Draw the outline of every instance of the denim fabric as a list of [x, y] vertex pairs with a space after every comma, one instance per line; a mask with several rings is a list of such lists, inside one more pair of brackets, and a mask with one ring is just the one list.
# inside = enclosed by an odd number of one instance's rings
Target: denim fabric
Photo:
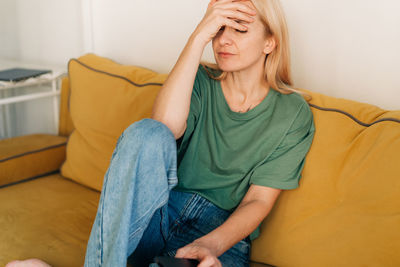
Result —
[[[105, 266], [126, 266], [128, 258], [130, 263], [135, 267], [148, 266], [156, 255], [165, 255], [174, 256], [177, 249], [208, 233], [219, 226], [229, 217], [230, 213], [214, 205], [206, 199], [194, 193], [181, 192], [172, 190], [177, 185], [177, 168], [176, 141], [173, 134], [166, 125], [158, 121], [150, 119], [144, 119], [130, 125], [121, 135], [118, 140], [105, 176], [96, 216], [87, 245], [84, 267]], [[218, 258], [224, 266], [248, 266], [250, 246], [250, 239], [248, 236]]]

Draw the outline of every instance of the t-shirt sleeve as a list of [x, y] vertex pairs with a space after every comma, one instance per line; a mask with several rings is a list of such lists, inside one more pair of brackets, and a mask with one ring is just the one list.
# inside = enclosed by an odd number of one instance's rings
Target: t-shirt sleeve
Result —
[[305, 157], [309, 150], [312, 142], [315, 130], [312, 112], [306, 102], [304, 102], [299, 109], [293, 121], [281, 142], [268, 158], [257, 167], [255, 169], [250, 179], [250, 184], [254, 184], [264, 186], [281, 189], [294, 189], [298, 187], [305, 161]]

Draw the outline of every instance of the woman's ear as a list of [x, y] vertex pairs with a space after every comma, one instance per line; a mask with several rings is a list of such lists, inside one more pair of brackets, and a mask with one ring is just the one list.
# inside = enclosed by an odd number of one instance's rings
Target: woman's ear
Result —
[[267, 38], [264, 50], [265, 55], [266, 54], [270, 54], [276, 47], [276, 41], [274, 36], [271, 36]]

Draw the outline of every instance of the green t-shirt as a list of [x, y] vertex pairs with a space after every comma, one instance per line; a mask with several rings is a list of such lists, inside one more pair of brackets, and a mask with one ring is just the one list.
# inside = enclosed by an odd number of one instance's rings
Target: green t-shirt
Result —
[[[187, 121], [187, 128], [178, 145], [178, 185], [173, 190], [197, 193], [224, 210], [234, 211], [252, 184], [282, 189], [292, 189], [297, 188], [305, 160], [305, 156], [310, 148], [315, 130], [312, 112], [303, 97], [296, 93], [285, 95], [271, 88], [262, 102], [248, 112], [240, 113], [232, 111], [226, 101], [219, 81], [210, 78], [204, 68], [200, 65], [197, 72], [191, 97], [190, 110]], [[259, 227], [249, 236], [253, 241], [259, 234]]]

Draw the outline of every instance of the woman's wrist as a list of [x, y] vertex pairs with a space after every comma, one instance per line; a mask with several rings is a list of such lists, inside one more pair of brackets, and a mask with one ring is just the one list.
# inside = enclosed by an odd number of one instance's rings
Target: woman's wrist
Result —
[[204, 38], [195, 30], [191, 35], [189, 38], [189, 42], [193, 43], [191, 44], [198, 47], [203, 51], [206, 46], [207, 45], [209, 41], [205, 38]]
[[201, 245], [208, 248], [212, 253], [218, 257], [224, 253], [224, 252], [218, 239], [215, 239], [215, 236], [209, 234], [195, 240], [193, 243]]

